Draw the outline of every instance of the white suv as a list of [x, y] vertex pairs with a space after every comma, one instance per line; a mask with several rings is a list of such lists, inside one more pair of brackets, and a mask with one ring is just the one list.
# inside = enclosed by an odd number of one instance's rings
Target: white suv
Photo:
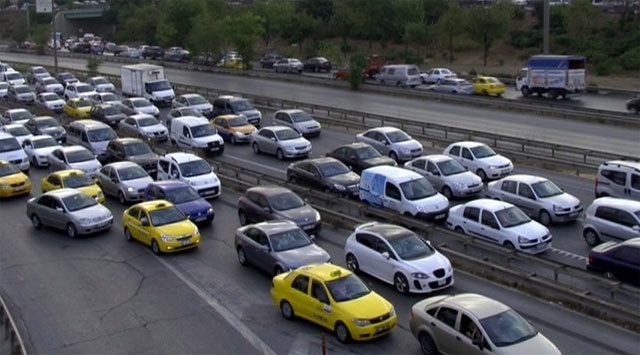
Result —
[[640, 237], [640, 201], [636, 201], [609, 197], [603, 197], [594, 200], [592, 204], [586, 211], [583, 223], [583, 236], [587, 244], [592, 247], [600, 243], [605, 240], [625, 240], [633, 238]]
[[179, 180], [189, 183], [203, 198], [212, 198], [220, 196], [221, 192], [221, 184], [212, 167], [203, 159], [191, 153], [176, 152], [166, 154], [160, 157], [157, 164], [157, 180]]
[[640, 202], [640, 162], [616, 160], [607, 162], [600, 165], [595, 181], [595, 197], [601, 197], [610, 196], [635, 200]]

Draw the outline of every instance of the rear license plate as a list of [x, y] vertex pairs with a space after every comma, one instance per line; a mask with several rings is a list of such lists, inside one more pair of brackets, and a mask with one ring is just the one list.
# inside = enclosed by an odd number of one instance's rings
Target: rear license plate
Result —
[[445, 218], [445, 214], [439, 214], [435, 216], [434, 219], [441, 219]]

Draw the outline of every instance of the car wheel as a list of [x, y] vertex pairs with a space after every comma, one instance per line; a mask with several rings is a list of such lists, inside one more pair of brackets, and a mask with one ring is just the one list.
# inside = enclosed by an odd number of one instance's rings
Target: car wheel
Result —
[[389, 157], [395, 161], [398, 162], [398, 155], [394, 152], [393, 151], [389, 153]]
[[292, 320], [295, 316], [294, 310], [289, 302], [285, 300], [283, 300], [280, 305], [281, 313], [285, 319], [290, 320]]
[[118, 194], [118, 198], [120, 203], [124, 205], [127, 201], [123, 193], [121, 192], [123, 191], [119, 191]]
[[603, 273], [603, 276], [608, 279], [615, 280], [615, 277], [611, 271], [607, 271]]
[[239, 211], [238, 214], [240, 224], [243, 226], [247, 225], [249, 222], [245, 212], [243, 211]]
[[599, 244], [600, 243], [600, 239], [596, 231], [590, 228], [584, 229], [583, 236], [588, 246], [593, 247]]
[[349, 253], [346, 257], [346, 265], [348, 269], [355, 273], [356, 272], [359, 270], [359, 264], [356, 257], [353, 254]]
[[131, 233], [128, 228], [125, 228], [124, 230], [124, 234], [127, 241], [132, 241], [133, 239]]
[[448, 186], [444, 186], [442, 190], [442, 194], [448, 199], [452, 199], [453, 195], [451, 190]]
[[236, 143], [236, 139], [234, 135], [231, 135], [230, 138], [230, 143], [233, 145], [237, 144]]
[[482, 90], [481, 95], [486, 96], [488, 96], [489, 95], [487, 91], [488, 90]]
[[351, 338], [350, 333], [347, 327], [344, 323], [340, 322], [339, 321], [336, 325], [335, 330], [336, 338], [342, 343], [347, 343], [349, 342]]
[[504, 245], [507, 249], [514, 250], [515, 250], [515, 248], [514, 244], [510, 241], [506, 241], [505, 240]]
[[476, 171], [476, 175], [478, 175], [481, 179], [482, 182], [486, 182], [487, 180], [487, 176], [483, 169], [479, 169]]
[[160, 248], [158, 243], [154, 238], [151, 243], [151, 248], [153, 253], [157, 255], [161, 254], [160, 253]]
[[284, 159], [284, 155], [281, 149], [277, 149], [276, 154], [276, 156], [278, 160], [282, 160]]
[[399, 273], [397, 273], [394, 277], [394, 285], [396, 289], [399, 293], [404, 294], [408, 293], [409, 289], [409, 284], [406, 278], [403, 274]]
[[276, 266], [274, 269], [273, 276], [276, 276], [283, 273], [284, 271], [281, 266]]
[[544, 210], [540, 212], [539, 218], [539, 222], [545, 226], [546, 226], [550, 225], [552, 221], [551, 218], [550, 214], [546, 211], [545, 212]]
[[435, 343], [429, 334], [422, 332], [419, 336], [420, 350], [426, 355], [436, 355], [439, 353], [435, 344]]
[[257, 154], [260, 154], [260, 150], [259, 146], [255, 141], [252, 145], [252, 147], [253, 151]]
[[36, 214], [33, 214], [31, 217], [31, 221], [34, 228], [36, 229], [40, 229], [42, 226], [41, 220], [39, 218]]
[[314, 70], [314, 72], [318, 73], [319, 72], [319, 68], [317, 67], [315, 67]]
[[35, 156], [31, 159], [30, 163], [32, 167], [36, 167], [37, 169], [38, 165], [37, 160]]
[[288, 181], [293, 184], [297, 184], [298, 182], [296, 177], [292, 175], [290, 177], [289, 175]]
[[242, 266], [246, 266], [247, 264], [247, 260], [245, 250], [242, 248], [244, 247], [238, 247], [237, 250], [237, 257], [239, 262]]
[[423, 85], [427, 84], [425, 79], [421, 77], [420, 81], [421, 79], [421, 84]]
[[454, 230], [459, 233], [463, 234], [467, 234], [465, 232], [462, 228], [458, 226], [458, 228], [457, 226]]
[[525, 86], [521, 88], [521, 93], [523, 97], [527, 97], [531, 94], [529, 88]]
[[173, 139], [170, 139], [171, 145], [176, 146], [177, 146], [177, 141]]
[[67, 226], [66, 231], [69, 237], [74, 238], [77, 236], [77, 229], [73, 223], [69, 223]]

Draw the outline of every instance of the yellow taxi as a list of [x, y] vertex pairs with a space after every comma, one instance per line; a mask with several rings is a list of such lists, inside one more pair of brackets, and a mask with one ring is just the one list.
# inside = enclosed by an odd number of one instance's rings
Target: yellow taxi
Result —
[[219, 66], [223, 68], [240, 69], [244, 69], [244, 66], [243, 59], [239, 57], [235, 57], [237, 58], [232, 58], [225, 60], [224, 59], [219, 62]]
[[255, 126], [249, 123], [245, 116], [235, 115], [221, 115], [216, 117], [211, 121], [211, 125], [217, 129], [219, 134], [224, 140], [234, 144], [242, 142], [249, 142], [252, 134], [257, 130]]
[[90, 117], [90, 111], [93, 104], [91, 100], [83, 98], [71, 98], [64, 103], [63, 109], [64, 113], [68, 116], [72, 118], [82, 119]]
[[200, 242], [200, 234], [197, 226], [192, 222], [176, 207], [168, 201], [164, 200], [154, 200], [135, 204], [123, 212], [122, 223], [126, 239], [130, 241], [135, 239], [151, 247], [152, 251], [156, 254], [178, 251], [193, 248], [198, 246]]
[[80, 170], [74, 169], [68, 169], [54, 172], [44, 177], [41, 182], [41, 189], [43, 193], [63, 188], [71, 188], [76, 189], [88, 195], [93, 198], [99, 203], [104, 204], [106, 199], [102, 190], [90, 176]]
[[9, 197], [26, 194], [30, 193], [32, 185], [30, 179], [17, 167], [13, 164], [5, 160], [0, 160], [0, 197]]
[[334, 331], [338, 340], [345, 343], [351, 340], [362, 341], [374, 339], [383, 336], [392, 332], [397, 323], [397, 317], [392, 304], [372, 290], [353, 273], [347, 269], [328, 263], [321, 264], [310, 264], [276, 276], [272, 279], [271, 294], [272, 300], [280, 309], [284, 319], [302, 318]]
[[506, 90], [506, 86], [501, 82], [497, 78], [488, 76], [477, 76], [471, 80], [474, 92], [474, 94], [481, 95], [501, 96]]

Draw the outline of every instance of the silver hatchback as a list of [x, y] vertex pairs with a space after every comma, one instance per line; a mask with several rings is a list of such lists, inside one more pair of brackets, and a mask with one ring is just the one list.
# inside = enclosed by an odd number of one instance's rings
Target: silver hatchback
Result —
[[469, 171], [454, 159], [448, 156], [440, 154], [434, 154], [417, 158], [405, 163], [404, 168], [418, 173], [425, 177], [429, 182], [449, 200], [455, 197], [462, 198], [477, 195], [482, 191], [483, 186], [481, 178]]
[[124, 204], [135, 201], [142, 201], [146, 187], [154, 181], [144, 169], [136, 163], [125, 161], [120, 161], [103, 166], [97, 174], [96, 178], [98, 184], [102, 189], [105, 194], [117, 197], [120, 203]]
[[291, 158], [308, 157], [311, 152], [312, 147], [311, 143], [297, 132], [286, 126], [271, 126], [264, 127], [253, 133], [250, 140], [251, 147], [256, 154], [265, 153], [274, 155], [280, 160], [287, 158]]
[[301, 134], [305, 137], [313, 137], [321, 135], [321, 125], [312, 115], [305, 111], [298, 109], [287, 109], [274, 112], [273, 125], [284, 125], [292, 128]]
[[388, 156], [397, 162], [407, 161], [422, 155], [423, 149], [422, 144], [398, 128], [392, 127], [376, 127], [356, 135], [356, 141], [368, 143], [382, 154]]
[[633, 238], [640, 237], [640, 201], [636, 201], [609, 197], [595, 199], [586, 211], [583, 223], [583, 236], [587, 244], [592, 247], [600, 243], [605, 240], [612, 240], [621, 241]]

